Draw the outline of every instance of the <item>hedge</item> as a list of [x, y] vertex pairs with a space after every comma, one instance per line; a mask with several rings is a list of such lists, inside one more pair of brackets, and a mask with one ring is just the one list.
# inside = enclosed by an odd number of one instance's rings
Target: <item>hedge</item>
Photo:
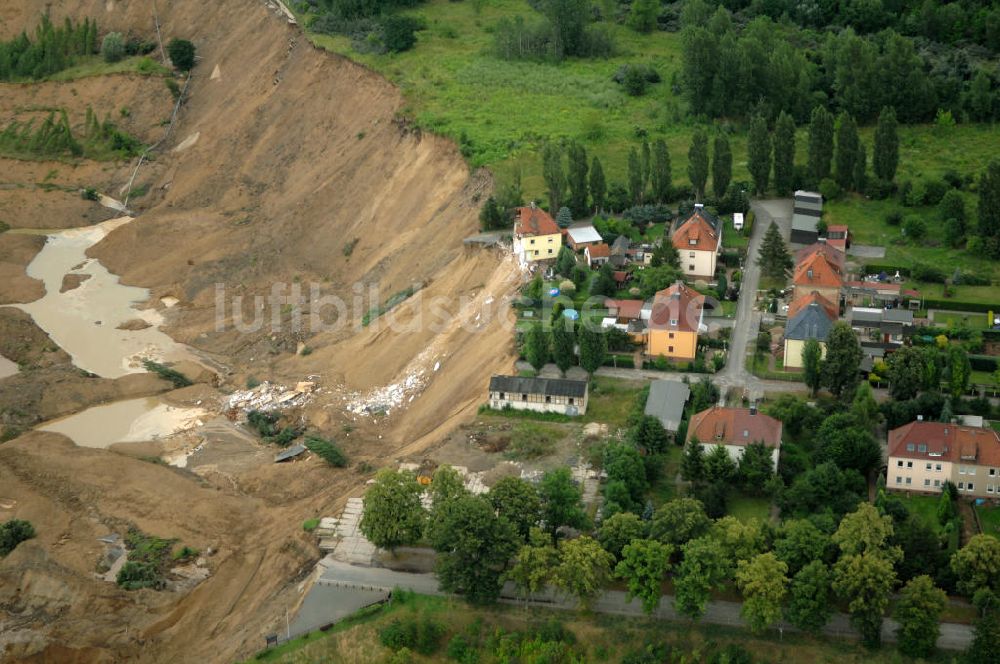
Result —
[[998, 368], [997, 356], [981, 355], [969, 355], [970, 366], [974, 370], [978, 371], [993, 372]]
[[924, 309], [939, 309], [947, 311], [957, 311], [983, 313], [987, 313], [991, 311], [996, 311], [1000, 312], [1000, 304], [997, 303], [961, 301], [956, 301], [948, 299], [943, 299], [923, 298], [922, 303]]
[[612, 354], [607, 356], [602, 366], [625, 368], [633, 368], [635, 367], [633, 355], [618, 355]]

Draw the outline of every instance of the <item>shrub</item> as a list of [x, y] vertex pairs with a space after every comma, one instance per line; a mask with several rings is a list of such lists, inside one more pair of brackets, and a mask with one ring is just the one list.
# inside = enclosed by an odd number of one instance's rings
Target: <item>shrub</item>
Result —
[[868, 180], [866, 190], [866, 194], [873, 199], [880, 200], [888, 198], [894, 192], [894, 185], [891, 181], [878, 179], [873, 177]]
[[99, 195], [96, 189], [88, 187], [81, 190], [81, 198], [85, 200], [95, 201], [99, 200]]
[[165, 83], [175, 101], [181, 97], [182, 91], [177, 81], [171, 78], [166, 78]]
[[167, 48], [168, 55], [174, 67], [179, 70], [185, 72], [190, 71], [195, 65], [196, 60], [195, 55], [196, 48], [191, 41], [175, 38], [168, 43]]
[[172, 558], [176, 561], [185, 560], [185, 559], [197, 557], [200, 553], [198, 549], [185, 545], [172, 554]]
[[914, 241], [919, 241], [926, 235], [927, 229], [925, 221], [919, 216], [910, 215], [906, 217], [903, 223], [903, 228], [904, 232], [908, 238]]
[[422, 27], [420, 22], [409, 16], [391, 15], [383, 21], [384, 46], [390, 52], [403, 52], [413, 47], [416, 42], [415, 32]]
[[144, 368], [151, 373], [155, 373], [164, 379], [172, 383], [175, 388], [180, 388], [192, 385], [192, 381], [181, 373], [162, 364], [149, 360], [144, 360], [143, 363]]
[[822, 195], [823, 199], [828, 201], [839, 199], [843, 192], [839, 185], [833, 180], [829, 178], [824, 178], [819, 184], [819, 193]]
[[902, 213], [898, 210], [892, 210], [886, 214], [885, 219], [885, 223], [891, 226], [899, 226], [902, 222], [903, 217]]
[[942, 180], [925, 180], [924, 185], [923, 205], [937, 205], [941, 200], [950, 188], [949, 184]]
[[36, 533], [31, 523], [25, 520], [15, 519], [4, 522], [0, 527], [0, 557], [5, 557], [10, 553], [22, 542], [35, 537]]
[[379, 641], [386, 647], [394, 651], [409, 649], [426, 656], [432, 655], [439, 649], [441, 640], [445, 632], [444, 626], [428, 617], [424, 617], [418, 620], [415, 616], [402, 619], [395, 619], [379, 631]]
[[101, 49], [101, 53], [105, 61], [109, 63], [113, 63], [122, 60], [125, 54], [125, 42], [121, 33], [117, 32], [110, 32], [103, 38]]
[[311, 518], [304, 521], [302, 525], [303, 530], [307, 532], [311, 532], [317, 528], [320, 522], [320, 518]]
[[135, 590], [145, 588], [159, 589], [163, 587], [164, 582], [155, 565], [150, 563], [129, 561], [124, 564], [117, 575], [116, 582], [119, 586], [127, 590]]
[[307, 436], [304, 442], [305, 446], [312, 452], [323, 458], [326, 462], [332, 466], [340, 468], [346, 467], [348, 463], [348, 457], [332, 442], [317, 436]]

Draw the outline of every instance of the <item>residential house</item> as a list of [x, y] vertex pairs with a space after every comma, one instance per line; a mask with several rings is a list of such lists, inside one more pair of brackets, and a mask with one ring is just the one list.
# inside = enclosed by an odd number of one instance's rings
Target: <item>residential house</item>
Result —
[[845, 300], [848, 305], [867, 307], [899, 307], [905, 304], [912, 310], [920, 310], [921, 296], [918, 291], [910, 289], [901, 289], [900, 284], [889, 281], [867, 280], [865, 281], [851, 281], [844, 284]]
[[802, 353], [808, 340], [813, 339], [818, 340], [821, 350], [821, 357], [825, 357], [826, 349], [826, 340], [833, 325], [837, 318], [837, 307], [817, 292], [795, 299], [789, 306], [788, 318], [784, 333], [784, 368], [789, 369], [801, 369], [803, 365]]
[[702, 325], [704, 297], [678, 280], [673, 286], [656, 293], [653, 300], [648, 321], [646, 351], [649, 356], [660, 356], [672, 359], [692, 361], [696, 356], [698, 335]]
[[572, 226], [566, 229], [566, 244], [575, 251], [581, 251], [586, 247], [601, 243], [604, 241], [602, 237], [593, 225], [588, 224], [586, 225]]
[[558, 226], [551, 216], [532, 202], [531, 205], [517, 208], [513, 237], [513, 251], [523, 265], [557, 258], [558, 252], [562, 244], [562, 235]]
[[722, 225], [717, 218], [707, 212], [701, 204], [696, 204], [691, 214], [676, 225], [671, 239], [679, 255], [681, 269], [685, 276], [692, 279], [702, 279], [708, 281], [714, 279], [718, 255], [722, 241]]
[[906, 309], [890, 309], [859, 307], [850, 307], [847, 312], [846, 317], [850, 325], [858, 334], [859, 339], [862, 343], [869, 341], [884, 344], [902, 345], [906, 331], [913, 326], [913, 312]]
[[799, 190], [794, 193], [793, 212], [790, 239], [791, 243], [804, 244], [813, 244], [818, 238], [818, 223], [822, 214], [822, 196], [818, 193]]
[[990, 428], [965, 426], [960, 424], [923, 421], [918, 420], [889, 431], [888, 440], [888, 458], [886, 486], [891, 489], [935, 493], [940, 493], [946, 480], [956, 484], [960, 495], [978, 498], [1000, 498], [1000, 434]]
[[718, 444], [726, 449], [733, 461], [738, 463], [748, 445], [759, 442], [771, 450], [773, 470], [777, 472], [779, 455], [782, 437], [782, 423], [778, 420], [757, 411], [756, 407], [746, 408], [733, 408], [713, 406], [692, 416], [688, 429], [686, 442], [695, 439], [700, 443], [707, 454]]
[[608, 316], [602, 319], [601, 328], [609, 328], [613, 327], [629, 334], [633, 341], [639, 343], [644, 342], [646, 327], [646, 322], [641, 315], [645, 303], [641, 300], [628, 299], [618, 300], [607, 298], [604, 305], [608, 310]]
[[685, 405], [690, 395], [690, 389], [688, 385], [679, 381], [659, 379], [651, 382], [644, 411], [645, 415], [657, 418], [666, 431], [673, 434], [677, 433], [682, 419]]
[[829, 245], [846, 254], [847, 249], [851, 247], [851, 236], [847, 225], [832, 225], [827, 227], [826, 241]]
[[843, 282], [842, 271], [836, 262], [830, 258], [824, 250], [816, 250], [804, 257], [795, 267], [793, 275], [794, 295], [795, 300], [816, 291], [827, 300], [839, 304], [840, 300], [840, 293]]
[[796, 251], [794, 257], [794, 263], [798, 265], [815, 253], [823, 253], [826, 258], [842, 273], [844, 272], [845, 258], [845, 254], [834, 247], [823, 238], [820, 238], [817, 242], [802, 248]]
[[585, 257], [588, 267], [593, 269], [598, 268], [608, 262], [610, 258], [610, 247], [605, 243], [599, 243], [597, 244], [587, 245], [584, 250]]
[[616, 268], [622, 268], [629, 264], [629, 253], [632, 246], [631, 240], [625, 235], [619, 235], [610, 246], [610, 256], [609, 261], [612, 266]]
[[584, 380], [559, 379], [502, 375], [495, 375], [490, 378], [489, 389], [489, 406], [494, 409], [511, 408], [517, 410], [558, 413], [572, 416], [585, 414], [589, 397], [588, 382]]

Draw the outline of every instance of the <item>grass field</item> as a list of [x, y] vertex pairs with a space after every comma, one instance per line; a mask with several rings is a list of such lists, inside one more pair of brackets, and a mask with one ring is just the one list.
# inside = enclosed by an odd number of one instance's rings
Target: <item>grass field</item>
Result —
[[938, 505], [940, 500], [938, 496], [908, 495], [900, 495], [899, 498], [905, 505], [911, 514], [918, 518], [928, 526], [932, 527], [936, 532], [940, 533], [942, 527], [937, 516]]
[[599, 376], [595, 376], [592, 380], [587, 411], [581, 421], [607, 423], [612, 430], [616, 427], [626, 428], [627, 421], [636, 401], [637, 396], [645, 385], [643, 381], [633, 381]]
[[[986, 313], [963, 312], [950, 312], [934, 311], [934, 322], [937, 326], [950, 327], [957, 327], [961, 325], [974, 329], [984, 329], [988, 327], [988, 317]], [[998, 303], [998, 311], [1000, 311], [1000, 303]]]
[[[715, 625], [557, 611], [515, 606], [472, 607], [458, 600], [405, 593], [387, 605], [365, 609], [325, 632], [314, 632], [273, 649], [262, 652], [248, 661], [293, 664], [304, 662], [426, 662], [573, 661], [594, 662], [651, 661], [714, 662], [731, 661], [725, 657], [717, 657], [723, 649], [735, 645], [745, 648], [756, 662], [814, 662], [818, 664], [888, 664], [902, 661], [896, 650], [888, 646], [876, 651], [865, 650], [859, 644], [792, 633], [769, 632], [757, 637], [747, 631]], [[380, 642], [379, 632], [396, 622], [440, 623], [444, 632], [427, 654], [408, 653], [398, 657]], [[667, 660], [642, 655], [642, 650], [651, 645], [667, 646], [673, 653]], [[513, 653], [518, 643], [537, 641], [521, 657]], [[574, 656], [570, 659], [556, 640], [568, 645]], [[947, 654], [921, 661], [947, 662]], [[453, 656], [463, 652], [463, 659]]]
[[135, 56], [127, 58], [115, 63], [107, 63], [100, 54], [91, 56], [78, 56], [76, 65], [51, 75], [47, 80], [56, 81], [67, 81], [96, 76], [124, 73], [137, 73], [145, 75], [168, 75], [172, 72], [149, 56]]

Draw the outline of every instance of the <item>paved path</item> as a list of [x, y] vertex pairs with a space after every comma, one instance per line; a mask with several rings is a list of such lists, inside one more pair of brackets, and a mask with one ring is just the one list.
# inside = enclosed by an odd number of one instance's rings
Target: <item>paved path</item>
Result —
[[[356, 593], [365, 593], [364, 597], [370, 598], [398, 587], [423, 594], [442, 596], [447, 595], [439, 590], [436, 578], [433, 574], [413, 574], [378, 568], [360, 567], [338, 562], [330, 562], [309, 595], [318, 592], [325, 602], [309, 601], [311, 622], [322, 621], [315, 608], [323, 603], [328, 604], [330, 615], [342, 615], [343, 607], [358, 603]], [[740, 615], [740, 603], [718, 600], [710, 601], [701, 622], [743, 628], [747, 627]], [[608, 591], [591, 606], [593, 611], [607, 614], [643, 616], [640, 602], [627, 602], [625, 593], [620, 591]], [[943, 622], [937, 648], [952, 650], [964, 650], [971, 642], [971, 628], [967, 625]], [[858, 638], [846, 615], [837, 613], [824, 628], [824, 634], [837, 637]], [[563, 610], [574, 610], [576, 603], [548, 594], [529, 601], [531, 605]], [[654, 616], [666, 620], [686, 622], [690, 619], [679, 616], [673, 606], [672, 596], [665, 595]], [[895, 642], [895, 631], [898, 626], [892, 619], [886, 619], [883, 624], [882, 635], [884, 642]], [[507, 584], [502, 592], [501, 601], [507, 603], [520, 603], [511, 584]], [[784, 622], [777, 626], [780, 630], [797, 631], [793, 627]], [[297, 616], [295, 624], [301, 624]]]

